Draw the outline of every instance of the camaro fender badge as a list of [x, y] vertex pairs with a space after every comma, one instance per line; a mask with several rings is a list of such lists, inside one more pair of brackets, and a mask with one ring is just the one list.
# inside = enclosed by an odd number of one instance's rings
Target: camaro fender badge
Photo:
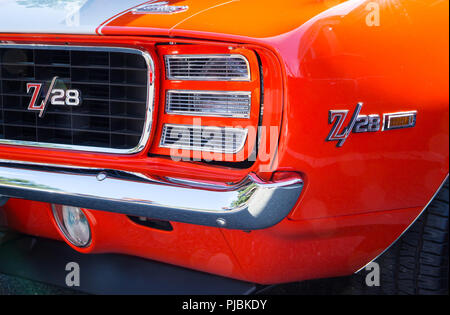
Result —
[[373, 132], [390, 130], [415, 127], [417, 111], [413, 111], [390, 113], [383, 113], [383, 124], [381, 125], [380, 115], [376, 114], [364, 115], [360, 115], [363, 103], [359, 102], [357, 105], [347, 126], [343, 128], [343, 125], [348, 115], [349, 110], [329, 110], [328, 119], [328, 123], [333, 125], [325, 141], [337, 141], [336, 147], [342, 147], [345, 142], [351, 133], [356, 133]]
[[160, 2], [156, 2], [148, 4], [143, 5], [135, 8], [130, 11], [134, 14], [172, 14], [179, 13], [187, 11], [189, 7], [187, 6], [182, 6], [170, 5], [168, 1], [158, 1]]
[[39, 111], [39, 116], [40, 118], [44, 116], [47, 105], [50, 98], [50, 105], [55, 105], [79, 106], [82, 100], [80, 91], [75, 89], [58, 89], [54, 88], [59, 77], [55, 76], [52, 80], [49, 86], [47, 93], [41, 103], [37, 105], [37, 101], [41, 93], [43, 83], [26, 83], [27, 93], [33, 90], [32, 96], [29, 104], [27, 109], [31, 111]]

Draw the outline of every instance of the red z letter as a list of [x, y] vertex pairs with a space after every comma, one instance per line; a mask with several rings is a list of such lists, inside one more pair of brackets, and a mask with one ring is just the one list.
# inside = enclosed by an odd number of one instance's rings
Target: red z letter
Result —
[[34, 91], [30, 102], [28, 108], [28, 110], [32, 110], [41, 111], [43, 110], [43, 104], [36, 106], [36, 102], [38, 97], [39, 96], [42, 85], [41, 83], [27, 83], [27, 93], [29, 93], [31, 88], [34, 88]]

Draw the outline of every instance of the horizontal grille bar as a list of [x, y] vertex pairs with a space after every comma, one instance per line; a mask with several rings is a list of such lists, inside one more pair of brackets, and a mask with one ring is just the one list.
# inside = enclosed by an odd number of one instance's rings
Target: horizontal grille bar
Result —
[[[133, 153], [142, 149], [147, 139], [151, 116], [149, 105], [153, 96], [153, 87], [149, 81], [149, 73], [153, 70], [152, 59], [141, 51], [129, 48], [100, 47], [16, 45], [0, 44], [0, 143], [80, 150], [86, 151], [116, 153]], [[76, 107], [65, 104], [52, 105], [52, 95], [48, 90], [55, 77], [54, 89], [65, 90], [79, 90], [79, 103]], [[41, 89], [34, 104], [40, 104], [47, 100], [44, 112], [29, 110], [34, 91], [27, 88], [27, 84], [41, 84]]]
[[175, 90], [168, 90], [166, 93], [166, 113], [173, 114], [204, 116], [232, 117], [239, 118], [249, 118], [250, 114], [251, 100], [251, 92], [219, 91], [197, 91]]
[[250, 73], [248, 61], [244, 56], [235, 54], [229, 55], [223, 54], [225, 55], [166, 55], [165, 59], [166, 75], [168, 80], [194, 80], [217, 81], [250, 81]]
[[222, 127], [187, 125], [186, 125], [165, 124], [163, 128], [160, 144], [161, 147], [174, 148], [202, 151], [234, 154], [240, 151], [244, 146], [247, 136], [247, 129]]

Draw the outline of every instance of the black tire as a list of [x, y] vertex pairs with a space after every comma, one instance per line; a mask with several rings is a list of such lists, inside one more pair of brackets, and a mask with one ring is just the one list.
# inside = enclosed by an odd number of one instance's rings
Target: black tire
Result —
[[449, 183], [448, 179], [439, 192], [427, 208], [406, 233], [382, 255], [375, 260], [380, 266], [380, 286], [368, 287], [365, 283], [365, 279], [369, 271], [362, 270], [352, 278], [352, 294], [359, 294], [448, 294], [448, 282], [449, 254], [448, 250], [449, 212]]

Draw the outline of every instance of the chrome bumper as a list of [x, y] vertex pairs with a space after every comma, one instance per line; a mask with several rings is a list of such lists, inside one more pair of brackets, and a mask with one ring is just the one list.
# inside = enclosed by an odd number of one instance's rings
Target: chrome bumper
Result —
[[49, 165], [38, 165], [15, 162], [0, 162], [0, 195], [16, 198], [62, 204], [149, 218], [233, 229], [249, 230], [262, 229], [275, 225], [288, 215], [299, 198], [303, 185], [302, 179], [294, 177], [275, 182], [264, 182], [252, 173], [238, 183], [228, 184], [209, 184], [181, 179], [145, 176], [141, 174], [110, 170]]

